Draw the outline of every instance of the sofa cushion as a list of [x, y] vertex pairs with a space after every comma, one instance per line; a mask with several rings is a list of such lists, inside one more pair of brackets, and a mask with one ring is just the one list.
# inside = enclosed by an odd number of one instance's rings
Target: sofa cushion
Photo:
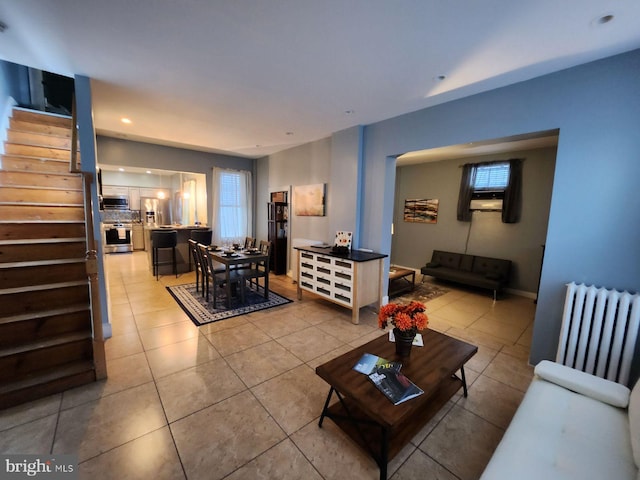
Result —
[[461, 257], [460, 265], [459, 266], [459, 270], [466, 272], [473, 272], [474, 258], [476, 258], [472, 255], [463, 254]]
[[564, 479], [568, 480], [637, 479], [637, 469], [634, 462], [629, 436], [629, 426], [626, 411], [569, 390], [537, 377], [533, 381], [481, 478], [485, 480], [514, 480]]
[[620, 408], [626, 408], [629, 403], [629, 389], [624, 385], [589, 374], [558, 363], [553, 362], [546, 360], [542, 360], [535, 368], [534, 373], [541, 378], [578, 393], [584, 395]]
[[441, 266], [440, 263], [436, 262], [428, 262], [426, 265], [426, 267], [431, 268], [437, 268]]
[[640, 469], [640, 379], [635, 385], [631, 392], [628, 410], [630, 428], [631, 442], [635, 464]]
[[462, 255], [457, 253], [434, 250], [433, 252], [431, 261], [439, 264], [445, 267], [456, 269], [459, 267]]

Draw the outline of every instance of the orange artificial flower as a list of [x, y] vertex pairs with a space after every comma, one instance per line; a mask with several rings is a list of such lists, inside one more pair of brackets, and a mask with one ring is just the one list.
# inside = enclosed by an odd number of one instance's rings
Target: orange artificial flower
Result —
[[389, 322], [395, 327], [403, 331], [414, 330], [424, 330], [428, 325], [428, 317], [425, 312], [426, 308], [423, 303], [416, 301], [412, 301], [408, 304], [404, 305], [394, 303], [390, 303], [381, 307], [378, 317], [378, 323], [380, 328], [386, 328]]

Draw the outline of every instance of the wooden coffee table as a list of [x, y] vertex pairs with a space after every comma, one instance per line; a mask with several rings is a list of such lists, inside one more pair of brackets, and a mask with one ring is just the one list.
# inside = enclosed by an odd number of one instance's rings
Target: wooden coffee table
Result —
[[[388, 463], [446, 403], [461, 387], [466, 398], [467, 392], [464, 365], [477, 351], [477, 347], [432, 330], [423, 331], [424, 347], [413, 347], [410, 358], [396, 357], [394, 343], [389, 342], [386, 334], [336, 358], [316, 368], [316, 373], [331, 386], [319, 422], [321, 428], [325, 417], [330, 418], [357, 443], [373, 457], [380, 469], [380, 480], [386, 480]], [[388, 359], [402, 362], [402, 373], [423, 390], [424, 394], [394, 406], [363, 373], [356, 372], [353, 367], [364, 353], [370, 353]], [[330, 400], [335, 392], [339, 401], [329, 407]]]
[[391, 297], [405, 292], [414, 290], [415, 286], [415, 270], [392, 266], [389, 272], [389, 276], [388, 295]]

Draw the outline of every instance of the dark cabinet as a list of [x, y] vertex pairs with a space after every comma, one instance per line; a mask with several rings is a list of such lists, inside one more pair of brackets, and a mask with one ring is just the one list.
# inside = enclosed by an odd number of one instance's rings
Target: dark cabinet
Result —
[[288, 214], [288, 204], [284, 202], [270, 202], [268, 205], [268, 239], [271, 243], [270, 270], [276, 274], [285, 274], [287, 266], [287, 248]]

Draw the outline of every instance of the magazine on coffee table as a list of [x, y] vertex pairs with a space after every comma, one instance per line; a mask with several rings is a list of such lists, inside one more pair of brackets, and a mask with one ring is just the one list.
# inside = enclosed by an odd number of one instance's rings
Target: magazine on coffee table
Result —
[[366, 375], [370, 374], [377, 368], [391, 368], [399, 371], [403, 365], [399, 362], [390, 361], [384, 358], [368, 353], [364, 353], [353, 368], [355, 370]]
[[373, 372], [368, 377], [384, 395], [395, 405], [399, 404], [423, 394], [423, 390], [418, 387], [400, 372], [393, 368], [376, 367]]

